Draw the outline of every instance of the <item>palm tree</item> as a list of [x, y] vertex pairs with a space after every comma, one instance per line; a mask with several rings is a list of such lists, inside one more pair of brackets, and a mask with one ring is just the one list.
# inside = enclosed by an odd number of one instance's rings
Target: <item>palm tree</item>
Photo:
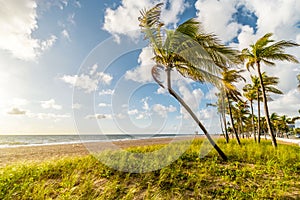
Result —
[[233, 83], [235, 83], [239, 81], [240, 80], [246, 80], [239, 74], [244, 71], [242, 70], [233, 70], [235, 69], [230, 70], [224, 69], [224, 71], [222, 73], [222, 85], [223, 83], [222, 91], [225, 95], [228, 103], [228, 110], [232, 126], [233, 131], [239, 145], [241, 144], [239, 138], [238, 134], [234, 125], [234, 122], [232, 112], [232, 107], [231, 102], [232, 100], [238, 102], [236, 101], [241, 101], [240, 96], [241, 98], [241, 94]]
[[274, 60], [287, 61], [298, 63], [298, 60], [292, 55], [285, 53], [284, 49], [288, 47], [292, 47], [299, 46], [298, 44], [293, 42], [289, 41], [282, 40], [274, 43], [274, 40], [270, 39], [273, 34], [272, 33], [268, 33], [262, 37], [262, 38], [258, 39], [256, 43], [252, 45], [250, 45], [250, 49], [246, 49], [242, 50], [241, 59], [247, 61], [246, 65], [247, 69], [256, 67], [257, 71], [260, 81], [261, 87], [264, 106], [264, 110], [268, 129], [268, 131], [272, 139], [272, 143], [274, 147], [277, 147], [277, 144], [275, 136], [271, 127], [271, 121], [270, 123], [269, 113], [266, 94], [265, 87], [262, 80], [261, 63], [263, 63], [269, 66], [275, 66]]
[[254, 137], [255, 143], [256, 141], [256, 135], [254, 122], [254, 118], [253, 103], [254, 100], [257, 99], [257, 95], [255, 87], [254, 87], [250, 84], [246, 84], [243, 88], [244, 93], [243, 94], [244, 97], [248, 100], [250, 104], [251, 114], [251, 119], [252, 133]]
[[270, 119], [272, 123], [272, 127], [274, 130], [276, 137], [278, 137], [279, 131], [279, 126], [280, 122], [279, 119], [279, 115], [277, 113], [273, 113], [270, 115]]
[[[168, 30], [163, 34], [162, 29], [163, 25], [160, 21], [161, 8], [162, 4], [161, 3], [148, 10], [141, 11], [141, 17], [139, 17], [140, 25], [142, 31], [149, 42], [155, 54], [154, 59], [157, 64], [152, 69], [152, 75], [155, 81], [162, 87], [167, 88], [169, 93], [184, 107], [206, 136], [211, 144], [223, 159], [223, 160], [227, 160], [226, 156], [213, 140], [208, 132], [196, 115], [180, 96], [173, 90], [171, 83], [171, 71], [175, 69], [184, 76], [200, 82], [206, 81], [216, 85], [220, 85], [221, 80], [219, 77], [223, 66], [227, 66], [232, 61], [229, 59], [236, 60], [236, 52], [225, 46], [220, 44], [214, 35], [204, 33], [200, 27], [200, 23], [194, 19], [190, 19], [180, 25], [174, 30]], [[167, 86], [165, 87], [159, 76], [162, 71], [166, 72]]]
[[[217, 112], [219, 113], [220, 119], [220, 123], [222, 132], [225, 137], [226, 143], [229, 143], [229, 137], [227, 128], [226, 119], [226, 102], [225, 102], [223, 97], [220, 92], [215, 94], [218, 98], [218, 99], [216, 103], [207, 103], [206, 106], [212, 106], [217, 108]], [[223, 127], [224, 125], [224, 129]]]
[[262, 99], [261, 98], [262, 94], [261, 96], [260, 82], [258, 77], [256, 76], [251, 76], [252, 86], [254, 91], [255, 89], [256, 93], [257, 109], [258, 110], [257, 115], [257, 137], [258, 135], [257, 140], [259, 144], [260, 142], [261, 128], [260, 124], [261, 120], [259, 119], [261, 119], [260, 114], [261, 113], [260, 108], [260, 103]]
[[[260, 103], [262, 100], [262, 94], [260, 80], [258, 76], [251, 76], [252, 84], [253, 89], [256, 90], [256, 96], [258, 112], [257, 125], [258, 139], [258, 143], [260, 143], [261, 127], [261, 121], [260, 112], [261, 114], [260, 107]], [[263, 83], [265, 87], [267, 98], [267, 99], [272, 100], [269, 96], [268, 92], [269, 93], [279, 94], [283, 94], [280, 90], [275, 87], [273, 87], [279, 83], [279, 79], [276, 77], [268, 77], [264, 71], [262, 74]], [[264, 132], [265, 134], [265, 131]]]
[[243, 139], [245, 137], [244, 130], [244, 126], [246, 119], [247, 121], [247, 116], [249, 115], [249, 111], [248, 109], [249, 107], [246, 102], [238, 101], [235, 105], [234, 107], [233, 105], [234, 114], [236, 118], [238, 129], [239, 135], [242, 135]]

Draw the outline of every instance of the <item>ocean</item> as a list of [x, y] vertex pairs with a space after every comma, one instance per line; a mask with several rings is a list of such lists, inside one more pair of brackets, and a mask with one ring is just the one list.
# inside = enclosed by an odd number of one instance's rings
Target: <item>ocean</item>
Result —
[[[24, 146], [42, 146], [47, 145], [66, 144], [70, 144], [90, 142], [105, 142], [109, 141], [128, 140], [142, 139], [155, 138], [168, 138], [178, 136], [178, 134], [155, 134], [157, 135], [149, 134], [136, 134], [132, 135], [120, 134], [108, 134], [106, 135], [102, 134], [94, 135], [0, 135], [0, 148], [8, 148]], [[192, 136], [187, 134], [180, 134], [180, 136]]]

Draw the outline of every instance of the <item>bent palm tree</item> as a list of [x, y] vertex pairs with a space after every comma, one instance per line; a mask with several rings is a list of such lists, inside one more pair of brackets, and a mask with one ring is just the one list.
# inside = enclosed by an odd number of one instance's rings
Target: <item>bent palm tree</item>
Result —
[[[167, 88], [169, 93], [185, 108], [206, 136], [211, 144], [223, 159], [227, 160], [226, 156], [213, 140], [206, 129], [191, 109], [177, 93], [173, 89], [171, 83], [171, 71], [175, 69], [184, 76], [200, 82], [207, 81], [216, 85], [220, 85], [220, 79], [218, 76], [222, 70], [221, 66], [225, 66], [229, 63], [229, 59], [234, 58], [233, 53], [234, 51], [219, 44], [215, 37], [215, 36], [203, 33], [199, 27], [199, 22], [193, 19], [188, 20], [174, 30], [167, 30], [164, 36], [161, 29], [164, 25], [160, 22], [161, 4], [157, 4], [156, 6], [148, 10], [141, 11], [141, 17], [139, 17], [140, 25], [144, 34], [146, 39], [148, 39], [155, 55], [154, 58], [157, 64], [152, 69], [152, 75], [155, 81], [162, 87]], [[167, 86], [165, 87], [160, 79], [160, 70], [165, 70], [167, 77]]]
[[262, 62], [269, 66], [275, 66], [274, 60], [287, 61], [298, 63], [298, 61], [293, 55], [287, 54], [284, 51], [285, 48], [299, 46], [298, 44], [290, 41], [281, 40], [281, 41], [274, 43], [274, 40], [270, 39], [273, 34], [272, 33], [268, 33], [261, 38], [257, 40], [256, 44], [250, 45], [250, 49], [243, 49], [241, 56], [242, 60], [247, 61], [246, 65], [247, 69], [256, 67], [260, 81], [264, 106], [265, 113], [268, 131], [272, 139], [272, 143], [274, 147], [278, 147], [277, 146], [276, 138], [272, 129], [270, 120], [268, 107], [266, 94], [265, 87], [262, 80], [261, 65]]
[[225, 69], [222, 73], [222, 88], [223, 92], [226, 96], [226, 97], [228, 104], [228, 109], [231, 122], [233, 131], [239, 145], [241, 144], [240, 141], [238, 134], [234, 125], [234, 122], [232, 114], [231, 100], [236, 101], [241, 101], [240, 98], [241, 94], [233, 83], [237, 82], [240, 80], [246, 81], [245, 80], [240, 74], [243, 70], [238, 70], [240, 71], [234, 70], [229, 70]]

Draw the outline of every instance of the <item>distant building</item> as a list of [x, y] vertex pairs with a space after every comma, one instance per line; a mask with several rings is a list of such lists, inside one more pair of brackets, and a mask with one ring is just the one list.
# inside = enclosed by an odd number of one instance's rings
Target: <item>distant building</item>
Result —
[[288, 124], [289, 129], [294, 129], [295, 128], [295, 124]]

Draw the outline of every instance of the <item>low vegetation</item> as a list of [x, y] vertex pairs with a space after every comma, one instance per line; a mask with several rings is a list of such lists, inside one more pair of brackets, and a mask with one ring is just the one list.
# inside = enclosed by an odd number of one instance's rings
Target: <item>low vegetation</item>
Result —
[[[92, 156], [67, 158], [56, 161], [50, 161], [39, 163], [26, 163], [8, 166], [0, 169], [0, 199], [116, 199], [232, 199], [295, 199], [300, 198], [300, 161], [299, 146], [280, 144], [277, 149], [272, 148], [271, 144], [262, 140], [260, 145], [252, 141], [242, 139], [242, 146], [237, 145], [235, 141], [230, 141], [227, 145], [224, 139], [219, 139], [218, 144], [228, 156], [228, 162], [224, 162], [218, 157], [217, 152], [212, 151], [202, 159], [198, 152], [204, 140], [200, 139], [194, 141], [188, 150], [173, 163], [156, 171], [141, 173], [120, 172], [104, 165]], [[164, 145], [130, 148], [129, 152], [147, 152], [161, 149]], [[179, 147], [184, 144], [175, 143]], [[114, 152], [116, 156], [122, 152]]]

